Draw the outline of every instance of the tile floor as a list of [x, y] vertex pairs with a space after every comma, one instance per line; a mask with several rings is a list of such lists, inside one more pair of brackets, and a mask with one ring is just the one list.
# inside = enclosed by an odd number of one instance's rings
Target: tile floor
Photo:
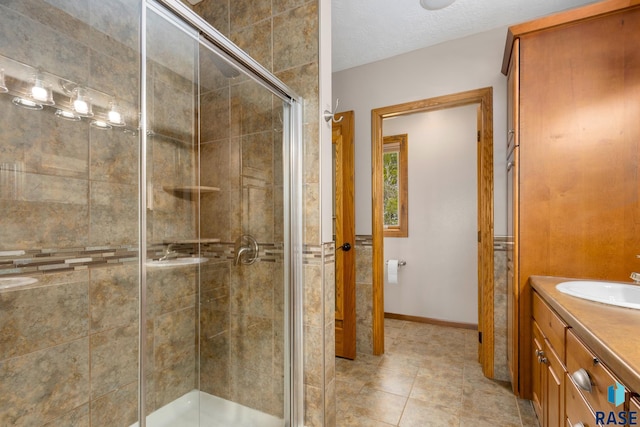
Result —
[[477, 331], [460, 329], [391, 319], [385, 319], [385, 354], [381, 356], [358, 354], [355, 361], [336, 358], [337, 382], [337, 427], [355, 426], [378, 427], [392, 426], [441, 427], [450, 426], [471, 427], [496, 426], [539, 427], [530, 402], [516, 398], [512, 393], [508, 383], [493, 381], [485, 378], [477, 361]]

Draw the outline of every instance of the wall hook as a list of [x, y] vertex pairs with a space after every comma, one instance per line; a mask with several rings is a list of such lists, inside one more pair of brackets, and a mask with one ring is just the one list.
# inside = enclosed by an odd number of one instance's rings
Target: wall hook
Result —
[[323, 115], [324, 118], [327, 123], [331, 121], [335, 122], [333, 123], [338, 123], [342, 121], [344, 117], [345, 116], [341, 116], [337, 121], [335, 118], [335, 113], [337, 112], [339, 101], [338, 97], [336, 100], [336, 105], [334, 111], [332, 112], [328, 110], [324, 110]]

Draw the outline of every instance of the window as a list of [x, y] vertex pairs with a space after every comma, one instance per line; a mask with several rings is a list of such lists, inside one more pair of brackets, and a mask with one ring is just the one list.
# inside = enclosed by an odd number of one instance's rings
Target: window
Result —
[[383, 182], [384, 204], [384, 237], [408, 237], [408, 200], [407, 163], [408, 163], [407, 142], [408, 138], [406, 133], [401, 135], [387, 136], [383, 138], [384, 147], [383, 150]]

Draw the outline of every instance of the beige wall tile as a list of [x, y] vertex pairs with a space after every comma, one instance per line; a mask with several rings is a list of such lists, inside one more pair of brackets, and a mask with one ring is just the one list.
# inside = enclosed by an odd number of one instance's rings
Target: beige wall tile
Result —
[[134, 324], [109, 330], [92, 335], [90, 339], [91, 369], [91, 398], [94, 400], [129, 383], [136, 381], [138, 364], [138, 324]]
[[318, 61], [318, 7], [316, 2], [310, 2], [297, 8], [289, 10], [275, 17], [273, 22], [274, 56], [274, 72], [278, 72], [291, 68]]
[[138, 421], [138, 410], [137, 401], [138, 383], [134, 382], [117, 389], [91, 402], [91, 427], [129, 426]]
[[74, 340], [86, 336], [88, 332], [88, 285], [87, 276], [83, 274], [82, 280], [68, 283], [60, 283], [50, 286], [6, 292], [0, 293], [0, 360], [21, 355]]
[[138, 317], [139, 278], [138, 267], [134, 265], [123, 265], [101, 269], [94, 269], [90, 271], [91, 279], [89, 286], [90, 320], [90, 327], [92, 331], [103, 330], [119, 326], [137, 323]]
[[271, 17], [271, 1], [239, 0], [235, 0], [230, 2], [230, 14], [231, 32], [235, 31], [239, 29]]
[[194, 10], [208, 22], [217, 30], [227, 37], [230, 31], [229, 11], [230, 9], [229, 0], [206, 0], [194, 6]]
[[72, 410], [64, 415], [49, 422], [42, 427], [89, 427], [91, 422], [90, 417], [89, 408], [89, 404], [85, 404], [81, 406]]
[[[257, 61], [268, 70], [272, 70], [273, 57], [272, 52], [272, 19], [265, 19], [255, 23], [232, 31], [231, 36], [235, 43], [239, 47]], [[257, 2], [251, 2], [252, 7]], [[232, 3], [239, 3], [237, 0]]]
[[305, 407], [304, 422], [305, 426], [310, 427], [324, 427], [324, 409], [323, 388], [321, 388], [305, 384], [304, 389], [304, 409]]
[[[229, 162], [228, 139], [230, 132], [230, 113], [229, 109], [230, 101], [230, 90], [228, 86], [214, 90], [208, 91], [200, 96], [201, 107], [200, 126], [201, 131], [200, 138], [201, 143], [214, 141], [225, 140], [227, 147], [227, 152], [218, 151], [224, 148], [219, 148], [212, 152], [221, 156], [219, 157], [211, 157], [211, 153], [214, 147], [219, 146], [206, 147], [211, 144], [202, 145], [201, 150], [208, 156], [201, 159], [204, 165], [211, 165], [211, 163], [223, 167], [228, 171]], [[206, 169], [215, 169], [213, 168], [207, 168], [202, 170], [203, 173], [212, 173]], [[216, 181], [221, 185], [226, 181], [221, 179]]]
[[187, 308], [160, 316], [156, 319], [154, 327], [154, 343], [153, 347], [154, 361], [153, 381], [154, 385], [155, 407], [160, 407], [174, 400], [194, 388], [196, 384], [195, 369], [196, 356], [195, 341], [196, 334], [194, 318], [195, 314], [195, 308]]
[[304, 330], [304, 384], [322, 388], [324, 385], [324, 334], [324, 328], [305, 325]]
[[148, 315], [154, 318], [161, 315], [185, 308], [191, 308], [195, 307], [197, 295], [196, 294], [196, 271], [197, 267], [189, 266], [184, 267], [164, 268], [149, 268], [147, 271], [147, 292], [148, 298], [147, 309]]
[[91, 185], [91, 192], [90, 201], [91, 211], [90, 242], [97, 245], [114, 244], [134, 244], [138, 241], [137, 210], [138, 190], [136, 185], [106, 183], [93, 181]]
[[0, 425], [40, 425], [50, 420], [58, 418], [87, 401], [89, 394], [89, 345], [88, 338], [82, 339], [0, 362], [0, 395], [6, 397], [0, 400]]

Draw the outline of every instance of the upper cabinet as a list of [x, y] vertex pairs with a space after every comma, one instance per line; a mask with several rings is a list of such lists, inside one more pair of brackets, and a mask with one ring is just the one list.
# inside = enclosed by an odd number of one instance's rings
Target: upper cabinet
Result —
[[511, 237], [508, 324], [509, 363], [515, 392], [530, 399], [532, 386], [531, 290], [527, 279], [532, 275], [543, 275], [628, 281], [630, 273], [640, 268], [640, 200], [640, 0], [611, 0], [594, 4], [509, 28], [502, 71], [508, 75], [508, 153], [509, 157], [508, 220]]

